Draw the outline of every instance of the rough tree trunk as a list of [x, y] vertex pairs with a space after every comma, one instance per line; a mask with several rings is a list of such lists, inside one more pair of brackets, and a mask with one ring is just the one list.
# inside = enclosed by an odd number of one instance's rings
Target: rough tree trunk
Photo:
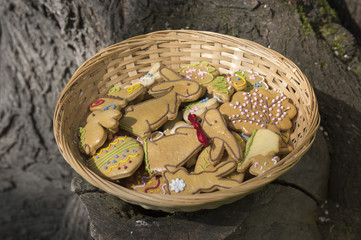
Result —
[[66, 83], [80, 64], [102, 48], [132, 36], [162, 29], [194, 29], [218, 32], [252, 40], [279, 52], [295, 62], [307, 76], [315, 89], [319, 102], [323, 129], [331, 156], [331, 176], [329, 184], [329, 198], [347, 211], [361, 213], [360, 171], [361, 135], [359, 120], [361, 116], [360, 49], [351, 33], [341, 26], [338, 17], [325, 0], [284, 1], [274, 0], [212, 0], [179, 0], [173, 1], [151, 0], [131, 0], [93, 1], [77, 0], [73, 1], [39, 0], [12, 0], [0, 2], [0, 34], [1, 40], [0, 89], [0, 236], [4, 239], [48, 238], [58, 231], [67, 201], [72, 194], [69, 187], [73, 172], [65, 162], [58, 151], [52, 132], [52, 118], [57, 99]]

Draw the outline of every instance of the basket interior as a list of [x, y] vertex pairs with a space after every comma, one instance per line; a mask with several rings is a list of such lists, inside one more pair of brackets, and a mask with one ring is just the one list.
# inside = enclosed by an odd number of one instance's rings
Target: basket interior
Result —
[[[317, 105], [313, 91], [307, 79], [294, 63], [272, 50], [263, 47], [253, 42], [246, 40], [214, 33], [190, 31], [163, 31], [132, 38], [104, 49], [83, 64], [76, 72], [66, 86], [58, 102], [54, 118], [54, 132], [61, 152], [66, 160], [82, 175], [82, 170], [86, 171], [85, 160], [78, 148], [79, 138], [77, 134], [78, 127], [82, 125], [90, 112], [88, 107], [96, 98], [107, 93], [109, 89], [115, 85], [120, 86], [127, 82], [141, 77], [148, 72], [156, 62], [177, 70], [186, 65], [201, 62], [207, 62], [219, 69], [221, 74], [234, 72], [240, 70], [254, 70], [264, 77], [271, 88], [278, 89], [292, 100], [298, 111], [295, 121], [295, 125], [290, 138], [296, 150], [285, 157], [289, 160], [298, 157], [295, 151], [304, 151], [305, 146], [311, 142], [319, 123]], [[83, 166], [74, 167], [74, 160]], [[108, 180], [101, 180], [101, 185]]]

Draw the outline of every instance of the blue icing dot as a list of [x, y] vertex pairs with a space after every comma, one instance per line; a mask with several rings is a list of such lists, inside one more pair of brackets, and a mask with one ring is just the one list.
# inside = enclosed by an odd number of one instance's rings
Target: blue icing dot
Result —
[[124, 140], [121, 140], [121, 142], [124, 142]]
[[99, 159], [99, 156], [94, 156], [98, 159]]
[[109, 151], [105, 150], [103, 151], [107, 153]]
[[125, 151], [126, 153], [130, 151], [128, 150], [127, 148]]
[[106, 163], [109, 164], [111, 162], [107, 161]]
[[204, 103], [208, 101], [209, 100], [207, 96], [206, 98], [202, 99], [201, 102], [202, 103]]
[[118, 161], [113, 160], [113, 163], [116, 163]]
[[123, 158], [127, 156], [123, 154], [122, 156]]
[[104, 166], [104, 169], [107, 169], [109, 167]]
[[117, 158], [120, 156], [116, 155], [113, 157]]
[[116, 147], [116, 145], [113, 145], [113, 147]]
[[239, 76], [238, 78], [237, 76], [236, 80], [240, 80]]
[[136, 150], [132, 150], [133, 153], [136, 153]]

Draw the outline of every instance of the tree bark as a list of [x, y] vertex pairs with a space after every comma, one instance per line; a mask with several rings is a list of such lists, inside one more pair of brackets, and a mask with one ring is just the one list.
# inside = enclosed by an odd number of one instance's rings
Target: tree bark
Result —
[[[0, 73], [0, 207], [0, 232], [7, 237], [22, 238], [47, 237], [57, 233], [67, 199], [72, 195], [68, 189], [73, 172], [60, 155], [53, 136], [52, 127], [53, 112], [58, 98], [65, 85], [77, 68], [87, 59], [106, 46], [136, 35], [163, 29], [189, 29], [213, 31], [248, 39], [275, 50], [294, 61], [307, 76], [315, 89], [318, 97], [324, 133], [327, 137], [332, 162], [329, 197], [349, 208], [359, 208], [361, 196], [359, 189], [361, 162], [357, 161], [361, 152], [361, 133], [359, 121], [361, 116], [360, 49], [352, 35], [341, 26], [325, 1], [308, 0], [304, 1], [252, 0], [241, 1], [233, 0], [179, 0], [173, 1], [151, 0], [131, 0], [93, 1], [77, 0], [73, 1], [41, 0], [13, 0], [0, 2], [0, 24], [1, 52]], [[341, 42], [335, 40], [337, 36], [345, 36]]]

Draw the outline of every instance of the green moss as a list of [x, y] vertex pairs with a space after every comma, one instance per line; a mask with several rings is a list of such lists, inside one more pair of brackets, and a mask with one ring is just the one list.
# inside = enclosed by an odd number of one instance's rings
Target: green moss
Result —
[[357, 66], [352, 66], [351, 69], [352, 71], [356, 73], [356, 74], [361, 76], [361, 66], [359, 65], [355, 65]]
[[337, 28], [336, 25], [330, 24], [326, 24], [320, 27], [320, 31], [322, 35], [322, 36], [326, 37], [330, 35], [335, 34], [337, 32]]
[[303, 11], [303, 7], [302, 6], [298, 6], [297, 9], [298, 14], [299, 12], [300, 19], [302, 23], [302, 30], [305, 35], [305, 36], [309, 36], [313, 31], [312, 27], [309, 20], [306, 15], [307, 14]]
[[328, 65], [325, 61], [321, 60], [320, 63], [322, 69], [327, 69]]
[[319, 11], [321, 16], [331, 16], [332, 20], [338, 22], [339, 20], [337, 15], [334, 9], [331, 8], [327, 0], [318, 0], [318, 2], [320, 6]]

